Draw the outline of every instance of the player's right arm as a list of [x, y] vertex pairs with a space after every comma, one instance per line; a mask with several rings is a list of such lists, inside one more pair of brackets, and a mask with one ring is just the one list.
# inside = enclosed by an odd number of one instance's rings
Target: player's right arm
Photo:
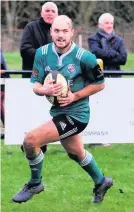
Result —
[[50, 80], [50, 81], [46, 83], [43, 85], [39, 83], [35, 83], [33, 87], [33, 89], [34, 93], [40, 96], [45, 96], [43, 95], [52, 96], [58, 96], [60, 91], [61, 91], [62, 86], [59, 84], [53, 84], [55, 80]]
[[42, 52], [40, 47], [36, 52], [33, 66], [33, 70], [30, 81], [33, 83], [33, 89], [34, 93], [40, 96], [48, 95], [49, 96], [57, 96], [59, 93], [62, 87], [60, 84], [54, 84], [54, 80], [50, 80], [50, 81], [44, 84], [44, 80], [46, 76], [44, 60], [44, 57], [42, 56]]

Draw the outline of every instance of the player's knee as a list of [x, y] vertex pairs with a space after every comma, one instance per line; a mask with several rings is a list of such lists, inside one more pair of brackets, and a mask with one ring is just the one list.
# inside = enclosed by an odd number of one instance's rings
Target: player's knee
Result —
[[27, 151], [30, 152], [28, 151], [33, 151], [34, 147], [35, 149], [36, 139], [32, 133], [27, 133], [27, 134], [24, 139], [23, 146], [26, 152]]
[[78, 156], [70, 153], [68, 153], [69, 158], [77, 162], [79, 162], [79, 160]]

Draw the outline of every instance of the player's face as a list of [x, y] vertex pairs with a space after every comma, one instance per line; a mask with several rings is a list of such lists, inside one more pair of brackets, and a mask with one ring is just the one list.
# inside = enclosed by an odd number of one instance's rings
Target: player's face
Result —
[[65, 22], [60, 22], [60, 23], [56, 21], [52, 26], [51, 31], [51, 33], [52, 39], [55, 44], [57, 48], [58, 52], [59, 52], [63, 51], [61, 52], [63, 53], [67, 51], [71, 44], [72, 39], [74, 32], [73, 28], [72, 27], [68, 22], [64, 21]]
[[45, 7], [41, 13], [41, 16], [46, 23], [51, 24], [52, 24], [53, 21], [55, 17], [59, 16], [58, 15], [57, 8], [56, 10], [55, 6], [51, 5], [50, 7], [49, 5]]
[[114, 28], [114, 26], [113, 19], [110, 17], [108, 18], [107, 19], [102, 22], [104, 23], [100, 23], [99, 26], [101, 28], [107, 33], [109, 34], [113, 32]]

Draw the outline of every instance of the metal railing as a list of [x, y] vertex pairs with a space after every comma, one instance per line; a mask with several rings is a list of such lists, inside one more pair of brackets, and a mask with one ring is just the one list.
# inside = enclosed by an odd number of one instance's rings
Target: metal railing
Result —
[[[112, 70], [108, 71], [110, 70], [107, 70], [103, 71], [103, 72], [105, 76], [110, 75], [134, 75], [134, 70], [130, 71], [122, 71], [124, 70], [119, 71], [115, 70]], [[19, 74], [28, 73], [32, 73], [32, 70], [6, 70], [5, 73], [12, 74]]]

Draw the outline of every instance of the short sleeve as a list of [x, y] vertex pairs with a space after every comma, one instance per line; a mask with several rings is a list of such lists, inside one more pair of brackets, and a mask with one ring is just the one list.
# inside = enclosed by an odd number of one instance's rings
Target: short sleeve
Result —
[[101, 68], [100, 69], [100, 65], [99, 65], [95, 55], [89, 52], [86, 52], [86, 53], [83, 57], [81, 61], [81, 67], [83, 75], [86, 81], [87, 79], [88, 83], [93, 84], [100, 84], [104, 82], [104, 75]]
[[45, 71], [45, 67], [44, 69], [45, 65], [45, 58], [43, 54], [42, 56], [41, 48], [37, 49], [34, 60], [33, 69], [30, 81], [33, 83], [38, 82], [42, 84], [43, 84], [46, 74]]

